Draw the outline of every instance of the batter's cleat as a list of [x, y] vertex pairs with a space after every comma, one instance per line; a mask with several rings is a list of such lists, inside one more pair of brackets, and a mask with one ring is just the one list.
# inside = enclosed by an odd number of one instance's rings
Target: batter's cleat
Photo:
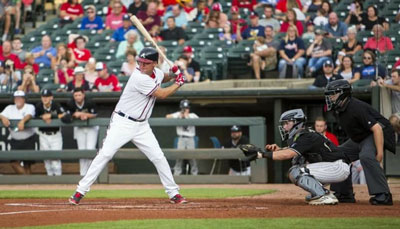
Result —
[[184, 204], [189, 202], [182, 196], [180, 194], [176, 194], [175, 196], [170, 199], [170, 203], [175, 204]]
[[308, 202], [309, 205], [335, 205], [339, 202], [336, 197], [335, 198], [331, 193], [318, 197], [315, 197]]
[[374, 196], [376, 197], [371, 197], [369, 201], [371, 205], [393, 205], [392, 194], [390, 193], [383, 193], [379, 195]]
[[341, 204], [342, 203], [356, 203], [355, 197], [354, 193], [349, 194], [345, 194], [336, 192], [334, 194]]
[[74, 195], [69, 198], [69, 203], [72, 205], [79, 205], [80, 200], [84, 197], [84, 195], [78, 192], [75, 192]]

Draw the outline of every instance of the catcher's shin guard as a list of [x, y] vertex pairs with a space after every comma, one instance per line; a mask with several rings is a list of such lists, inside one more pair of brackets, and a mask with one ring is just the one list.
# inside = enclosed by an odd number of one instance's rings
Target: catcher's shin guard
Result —
[[306, 168], [298, 165], [294, 165], [296, 166], [292, 166], [289, 170], [289, 179], [296, 185], [302, 188], [308, 192], [310, 192], [312, 197], [321, 196], [325, 195], [326, 191], [323, 187], [321, 183], [317, 180], [310, 174], [308, 173]]

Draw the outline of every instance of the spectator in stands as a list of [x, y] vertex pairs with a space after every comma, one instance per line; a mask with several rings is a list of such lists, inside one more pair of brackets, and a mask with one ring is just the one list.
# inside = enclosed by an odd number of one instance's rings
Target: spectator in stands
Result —
[[328, 15], [332, 12], [333, 12], [332, 6], [328, 0], [323, 0], [321, 7], [321, 8], [325, 10], [326, 14]]
[[129, 30], [133, 30], [136, 29], [132, 24], [132, 23], [128, 14], [125, 14], [123, 17], [123, 26], [119, 28], [114, 32], [110, 41], [114, 42], [115, 41], [119, 42], [125, 40], [125, 35]]
[[94, 5], [88, 5], [86, 8], [86, 12], [87, 16], [82, 19], [80, 30], [97, 30], [97, 33], [102, 33], [104, 29], [104, 24], [102, 18], [102, 17], [96, 15], [96, 9]]
[[373, 32], [374, 36], [369, 38], [365, 44], [364, 47], [364, 49], [369, 49], [374, 50], [378, 49], [380, 53], [384, 53], [387, 51], [395, 49], [390, 38], [385, 36], [383, 36], [383, 27], [379, 24], [377, 24], [373, 26]]
[[223, 30], [224, 31], [219, 33], [219, 39], [222, 40], [233, 41], [234, 43], [237, 39], [237, 37], [236, 33], [232, 33], [231, 28], [231, 26], [227, 24], [227, 25], [224, 26]]
[[360, 79], [361, 76], [360, 75], [359, 69], [355, 67], [354, 66], [353, 60], [351, 56], [346, 55], [346, 56], [343, 57], [339, 67], [339, 69], [335, 69], [338, 75], [340, 75], [343, 79], [348, 80], [350, 84], [352, 84]]
[[259, 25], [259, 17], [257, 13], [255, 12], [251, 12], [250, 15], [250, 26], [241, 33], [240, 34], [241, 25], [239, 24], [237, 31], [237, 39], [238, 41], [245, 40], [255, 40], [257, 36], [258, 37], [265, 37], [265, 32], [264, 34], [265, 29], [263, 26]]
[[372, 30], [375, 25], [378, 24], [382, 25], [385, 31], [387, 31], [389, 28], [389, 24], [384, 18], [380, 17], [378, 17], [378, 9], [374, 6], [372, 5], [367, 7], [367, 13], [363, 13], [361, 16], [362, 20], [360, 21], [362, 28], [363, 26], [365, 30]]
[[[14, 97], [14, 104], [8, 106], [1, 112], [0, 117], [2, 123], [5, 127], [9, 128], [11, 140], [10, 139], [11, 150], [35, 150], [35, 128], [25, 128], [25, 123], [35, 116], [35, 107], [31, 104], [25, 103], [25, 93], [22, 91], [15, 91], [13, 95]], [[21, 161], [11, 161], [11, 165], [14, 170], [17, 174], [31, 174], [31, 165], [35, 162], [31, 161], [23, 161], [23, 168], [21, 165]], [[16, 126], [10, 126], [10, 120], [20, 120]]]
[[264, 44], [267, 46], [262, 46], [259, 48], [253, 45], [253, 50], [254, 50], [250, 55], [250, 66], [252, 66], [254, 73], [256, 79], [261, 79], [260, 74], [260, 70], [264, 70], [265, 67], [269, 70], [275, 69], [277, 64], [277, 50], [279, 49], [280, 41], [276, 40], [274, 40], [274, 32], [273, 27], [269, 26], [268, 25], [265, 29]]
[[[190, 21], [201, 22], [205, 22], [208, 15], [210, 11], [206, 4], [205, 0], [198, 0], [197, 3], [196, 8], [188, 12], [184, 6], [185, 12], [189, 14], [189, 16], [188, 20]], [[194, 15], [193, 17], [191, 16]]]
[[88, 39], [86, 36], [82, 36], [80, 35], [75, 38], [74, 38], [73, 42], [68, 45], [69, 49], [70, 49], [70, 53], [72, 53], [71, 57], [73, 61], [77, 64], [86, 64], [89, 59], [92, 55], [89, 49], [86, 49], [85, 46], [88, 41]]
[[[80, 88], [75, 88], [73, 92], [73, 98], [68, 104], [68, 109], [74, 119], [86, 121], [89, 119], [95, 118], [97, 115], [97, 110], [95, 104], [88, 98], [86, 98], [84, 89]], [[91, 127], [74, 127], [74, 139], [76, 139], [78, 148], [80, 150], [91, 150], [96, 149], [96, 145], [97, 141], [99, 126], [93, 126]], [[91, 159], [79, 159], [80, 167], [80, 175], [83, 176], [85, 175], [92, 161]]]
[[306, 51], [306, 55], [311, 57], [309, 60], [307, 69], [306, 74], [307, 77], [311, 77], [316, 71], [320, 70], [323, 64], [327, 60], [333, 60], [331, 59], [332, 51], [332, 47], [331, 43], [324, 38], [324, 35], [327, 33], [324, 31], [319, 29], [314, 33], [316, 34], [314, 42], [310, 44], [307, 50]]
[[206, 27], [209, 28], [222, 28], [225, 24], [229, 23], [227, 15], [223, 12], [222, 5], [219, 3], [217, 2], [212, 5], [212, 9], [208, 17], [209, 17], [206, 21]]
[[117, 58], [121, 58], [125, 56], [126, 51], [132, 49], [136, 51], [137, 53], [141, 51], [144, 47], [144, 46], [140, 39], [138, 32], [135, 30], [129, 30], [125, 35], [125, 40], [121, 42], [120, 43], [117, 50], [116, 56]]
[[89, 84], [90, 89], [92, 89], [94, 85], [95, 80], [98, 78], [98, 73], [95, 68], [96, 64], [96, 62], [95, 58], [91, 57], [87, 63], [85, 67], [85, 79]]
[[[153, 36], [155, 36], [161, 26], [161, 19], [159, 15], [157, 15], [157, 4], [154, 2], [150, 2], [147, 7], [147, 11], [139, 11], [137, 15], [136, 15], [146, 29]], [[138, 50], [135, 51], [139, 52]]]
[[301, 35], [302, 39], [307, 40], [313, 40], [315, 39], [314, 24], [311, 22], [307, 22], [306, 27], [306, 31], [302, 36]]
[[106, 18], [106, 29], [116, 30], [117, 29], [123, 26], [123, 15], [125, 15], [125, 13], [122, 13], [122, 5], [120, 2], [116, 2], [112, 5], [112, 9], [111, 14], [109, 14]]
[[67, 86], [66, 90], [71, 92], [72, 91], [76, 88], [81, 88], [86, 91], [90, 91], [90, 87], [88, 82], [87, 82], [84, 77], [85, 71], [84, 67], [78, 66], [74, 68], [74, 79], [67, 84]]
[[[397, 136], [398, 137], [400, 133], [400, 113], [393, 113], [389, 118], [389, 120]], [[397, 140], [396, 142], [398, 142]]]
[[133, 15], [137, 15], [139, 11], [146, 11], [147, 9], [147, 5], [145, 1], [141, 0], [133, 0], [133, 2], [129, 5], [128, 12], [129, 14]]
[[[41, 101], [37, 104], [35, 109], [36, 117], [42, 119], [45, 123], [50, 124], [53, 119], [57, 119], [61, 118], [65, 115], [65, 111], [63, 107], [61, 107], [59, 103], [53, 101], [53, 94], [49, 89], [44, 89], [41, 93]], [[60, 127], [39, 127], [38, 130], [40, 150], [62, 150], [63, 142], [61, 131]], [[48, 176], [62, 176], [62, 167], [61, 160], [44, 160], [45, 167]]]
[[59, 69], [60, 64], [62, 60], [66, 61], [70, 66], [75, 66], [75, 64], [72, 60], [70, 50], [69, 51], [67, 45], [63, 43], [59, 43], [56, 48], [56, 55], [51, 58], [51, 68], [54, 70]]
[[19, 81], [18, 84], [17, 90], [20, 90], [25, 92], [26, 93], [37, 93], [41, 90], [40, 89], [36, 81], [36, 75], [33, 70], [32, 66], [28, 65], [26, 67], [25, 65], [24, 71], [22, 76], [22, 80]]
[[255, 9], [255, 8], [257, 4], [257, 0], [232, 0], [232, 6], [235, 6], [239, 8], [246, 8], [250, 11], [256, 10]]
[[[17, 86], [17, 82], [21, 79], [21, 72], [19, 71], [15, 71], [15, 69], [12, 64], [11, 66], [10, 64], [10, 60], [6, 60], [8, 61], [0, 61], [0, 85], [7, 86], [9, 86], [2, 92], [7, 92], [14, 91], [15, 87]], [[6, 64], [7, 62], [7, 66]]]
[[392, 69], [391, 76], [391, 78], [386, 80], [379, 78], [377, 82], [380, 87], [382, 87], [390, 89], [391, 93], [391, 95], [392, 113], [396, 113], [400, 112], [400, 69]]
[[321, 8], [317, 10], [316, 17], [312, 20], [314, 21], [312, 21], [314, 25], [319, 26], [326, 26], [329, 22], [327, 16], [328, 15], [324, 9], [322, 8]]
[[60, 20], [60, 25], [63, 26], [66, 24], [71, 23], [76, 19], [83, 16], [84, 15], [84, 11], [82, 6], [79, 2], [78, 0], [68, 0], [67, 2], [61, 5], [60, 10], [60, 16], [59, 14]]
[[133, 73], [137, 66], [136, 62], [136, 58], [137, 52], [133, 49], [129, 50], [127, 50], [126, 55], [126, 61], [122, 64], [120, 72], [121, 72], [123, 76], [125, 76], [130, 77], [132, 73]]
[[321, 8], [322, 4], [323, 1], [321, 0], [311, 0], [313, 1], [308, 1], [308, 4], [304, 5], [303, 10], [304, 13], [315, 13]]
[[60, 84], [60, 86], [63, 85], [62, 88], [63, 90], [68, 83], [74, 79], [73, 74], [73, 69], [69, 68], [68, 67], [68, 63], [66, 59], [62, 59], [60, 62], [60, 64], [58, 64], [54, 70], [54, 84]]
[[193, 80], [194, 82], [198, 82], [200, 79], [200, 65], [197, 61], [193, 59], [193, 49], [192, 47], [188, 45], [189, 46], [185, 46], [183, 50], [183, 55], [185, 55], [188, 59], [188, 68], [190, 68], [194, 70]]
[[[163, 71], [161, 72], [168, 73], [169, 73], [170, 66], [169, 65], [167, 61], [164, 61], [164, 59], [160, 54], [159, 57], [157, 67]], [[160, 50], [164, 53], [165, 56], [166, 54], [166, 48], [163, 46], [159, 46]]]
[[0, 4], [0, 8], [4, 8], [1, 11], [0, 9], [1, 16], [4, 15], [4, 20], [0, 15], [0, 19], [5, 21], [4, 22], [4, 29], [2, 39], [3, 42], [7, 40], [10, 31], [11, 23], [11, 16], [12, 14], [15, 18], [15, 28], [14, 32], [15, 34], [19, 34], [21, 32], [20, 28], [21, 10], [21, 1], [15, 0], [17, 1], [9, 0], [3, 0], [1, 6]]
[[109, 74], [108, 71], [106, 64], [102, 62], [98, 62], [96, 65], [96, 71], [98, 71], [99, 75], [94, 84], [93, 91], [104, 92], [117, 92], [121, 91], [121, 87], [119, 86], [119, 82], [117, 77], [113, 74]]
[[297, 29], [295, 25], [290, 25], [288, 29], [287, 33], [285, 37], [281, 42], [279, 48], [279, 53], [281, 57], [278, 67], [280, 73], [279, 77], [284, 78], [286, 74], [287, 65], [292, 65], [296, 71], [292, 71], [297, 75], [294, 76], [301, 79], [303, 75], [304, 65], [306, 64], [306, 60], [303, 56], [305, 52], [305, 46], [303, 40], [299, 37]]
[[323, 74], [318, 75], [315, 80], [313, 84], [310, 88], [325, 88], [328, 83], [336, 80], [343, 79], [340, 75], [336, 75], [333, 71], [334, 67], [333, 61], [329, 59], [325, 61], [323, 65]]
[[36, 47], [31, 51], [33, 54], [35, 58], [35, 63], [40, 64], [38, 65], [42, 68], [43, 67], [47, 68], [51, 67], [51, 59], [55, 57], [56, 57], [57, 53], [56, 49], [52, 46], [51, 39], [48, 35], [44, 35], [42, 38], [41, 45]]
[[[188, 21], [187, 19], [187, 15], [178, 4], [172, 6], [172, 10], [166, 12], [163, 18], [163, 22], [167, 22], [170, 17], [173, 17], [175, 21], [175, 23], [177, 27], [181, 27], [182, 29], [186, 29]], [[164, 23], [163, 29], [167, 29], [168, 27], [168, 23]]]
[[[235, 35], [235, 37], [236, 37], [238, 26], [241, 26], [240, 29], [241, 34], [247, 27], [247, 23], [245, 19], [240, 18], [239, 9], [237, 6], [232, 6], [230, 11], [231, 13], [231, 19], [228, 21], [230, 22], [223, 27], [221, 27], [225, 30], [226, 30], [226, 26], [229, 26], [230, 28], [230, 33]], [[229, 37], [226, 38], [229, 40]], [[236, 40], [235, 38], [234, 40]]]
[[348, 55], [353, 56], [357, 51], [362, 50], [362, 45], [357, 41], [356, 37], [357, 31], [355, 27], [350, 27], [347, 32], [347, 42], [344, 43], [341, 50], [338, 54], [336, 63], [338, 68], [339, 68], [341, 63], [344, 56]]
[[12, 53], [16, 55], [17, 55], [20, 60], [21, 63], [26, 61], [25, 60], [26, 51], [22, 49], [22, 45], [21, 38], [15, 36], [12, 42]]
[[352, 4], [350, 6], [350, 10], [344, 22], [349, 25], [359, 25], [362, 20], [363, 9], [363, 5], [361, 0], [354, 0]]
[[161, 31], [160, 36], [162, 39], [163, 40], [169, 40], [178, 41], [178, 44], [182, 46], [185, 41], [186, 36], [184, 31], [181, 27], [177, 26], [175, 22], [175, 18], [173, 16], [169, 16], [166, 22], [166, 23], [168, 26], [168, 28]]
[[274, 9], [272, 5], [267, 4], [267, 5], [264, 6], [264, 18], [260, 19], [258, 24], [264, 27], [265, 27], [268, 25], [272, 26], [273, 27], [275, 32], [279, 32], [281, 24], [280, 23], [277, 19], [273, 18], [274, 13]]
[[296, 26], [298, 33], [299, 36], [302, 36], [304, 28], [301, 22], [297, 20], [296, 12], [292, 9], [288, 9], [286, 13], [286, 16], [284, 21], [281, 26], [280, 31], [281, 32], [286, 33], [290, 25], [292, 25]]
[[183, 55], [182, 55], [175, 61], [175, 65], [177, 65], [185, 77], [186, 81], [186, 83], [197, 82], [199, 81], [199, 78], [194, 78], [195, 73], [193, 68], [189, 67], [189, 59], [187, 56]]
[[[1, 86], [6, 85], [7, 85], [9, 76], [6, 74], [5, 73], [5, 63], [2, 61], [0, 61], [0, 84]], [[1, 92], [1, 87], [0, 90]]]
[[329, 23], [324, 26], [324, 30], [328, 32], [328, 37], [340, 38], [344, 41], [348, 40], [347, 39], [347, 25], [343, 22], [339, 21], [339, 19], [336, 13], [334, 12], [333, 12], [329, 14]]
[[22, 69], [23, 67], [23, 66], [18, 57], [18, 56], [12, 53], [12, 45], [11, 41], [4, 41], [3, 44], [2, 49], [2, 53], [0, 53], [0, 59], [1, 61], [5, 61], [10, 60], [15, 69]]
[[219, 23], [219, 12], [217, 11], [214, 11], [210, 12], [206, 20], [205, 24], [205, 28], [219, 28], [221, 27]]
[[298, 9], [302, 10], [302, 8], [303, 8], [300, 0], [281, 0], [277, 3], [276, 8], [276, 13], [278, 14], [282, 13], [286, 13], [288, 9], [298, 8]]
[[121, 0], [110, 0], [109, 3], [107, 10], [107, 12], [106, 16], [108, 16], [112, 14], [114, 9], [114, 7], [113, 7], [115, 3], [119, 3], [121, 6], [121, 12], [123, 15], [127, 14], [127, 9], [123, 3], [122, 4]]
[[28, 52], [27, 54], [26, 52], [25, 59], [25, 63], [23, 63], [23, 65], [24, 67], [29, 65], [32, 66], [33, 69], [35, 74], [38, 74], [40, 69], [38, 64], [35, 63], [35, 59], [33, 54]]
[[[365, 50], [363, 56], [363, 65], [360, 69], [360, 73], [361, 75], [360, 79], [365, 80], [372, 80], [372, 87], [373, 86], [377, 85], [373, 83], [374, 80], [377, 80], [378, 77], [385, 78], [386, 76], [386, 71], [384, 67], [379, 64], [376, 65], [376, 58], [375, 54], [371, 51], [369, 50]], [[375, 70], [377, 69], [378, 71]]]
[[[239, 148], [237, 147], [242, 144], [246, 144], [250, 143], [248, 137], [243, 135], [241, 127], [235, 125], [231, 127], [231, 136], [229, 140], [223, 146], [223, 148]], [[251, 171], [250, 162], [241, 160], [236, 160], [232, 159], [229, 162], [230, 171], [229, 169], [229, 175], [246, 176], [247, 176], [251, 175]]]
[[339, 142], [336, 136], [337, 135], [335, 135], [327, 130], [327, 123], [325, 119], [322, 117], [320, 116], [315, 119], [314, 126], [315, 131], [321, 134], [331, 141], [335, 146], [338, 146], [339, 144]]

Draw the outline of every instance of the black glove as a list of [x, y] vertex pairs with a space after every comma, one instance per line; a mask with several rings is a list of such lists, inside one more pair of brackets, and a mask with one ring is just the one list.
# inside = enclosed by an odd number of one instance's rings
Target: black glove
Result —
[[70, 113], [65, 113], [63, 117], [62, 116], [61, 120], [63, 123], [67, 123], [67, 124], [72, 122], [72, 117]]
[[270, 151], [266, 151], [260, 148], [259, 148], [252, 144], [243, 144], [239, 146], [239, 149], [244, 153], [246, 157], [244, 160], [247, 161], [252, 161], [257, 159], [258, 158], [268, 158], [272, 159], [272, 152]]

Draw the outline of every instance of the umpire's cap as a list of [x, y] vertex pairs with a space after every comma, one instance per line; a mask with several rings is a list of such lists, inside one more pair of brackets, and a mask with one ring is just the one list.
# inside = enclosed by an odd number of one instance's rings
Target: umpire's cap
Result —
[[159, 55], [156, 49], [150, 47], [146, 47], [142, 49], [137, 58], [137, 60], [138, 62], [151, 63], [155, 61], [156, 62], [158, 61]]
[[231, 132], [237, 132], [241, 131], [241, 127], [236, 125], [233, 125], [231, 128]]
[[180, 102], [180, 108], [182, 109], [186, 109], [190, 108], [190, 101], [186, 99], [182, 100]]

